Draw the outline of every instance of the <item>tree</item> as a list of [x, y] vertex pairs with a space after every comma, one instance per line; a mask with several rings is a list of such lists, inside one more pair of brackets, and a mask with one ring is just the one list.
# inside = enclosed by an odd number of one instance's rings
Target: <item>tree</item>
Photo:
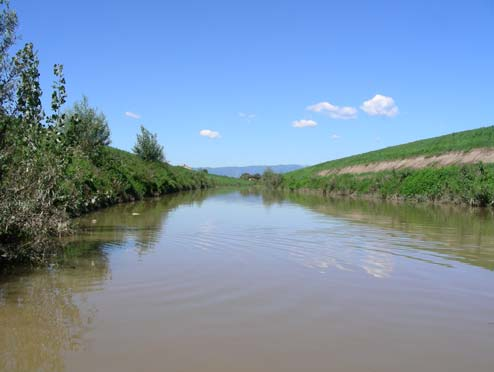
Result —
[[281, 174], [276, 174], [278, 173], [273, 172], [271, 168], [267, 168], [264, 172], [261, 178], [262, 183], [267, 187], [272, 188], [276, 188], [280, 186], [282, 182], [283, 178]]
[[163, 147], [158, 142], [157, 138], [157, 134], [153, 134], [146, 129], [141, 125], [141, 133], [137, 135], [137, 141], [133, 149], [134, 153], [146, 161], [166, 161], [164, 156]]
[[104, 114], [98, 111], [97, 109], [90, 106], [87, 97], [83, 96], [82, 100], [75, 103], [71, 109], [66, 112], [63, 120], [64, 124], [62, 130], [64, 134], [64, 139], [67, 145], [73, 148], [77, 148], [90, 158], [94, 160], [100, 156], [102, 148], [110, 144], [110, 132], [107, 120]]
[[17, 39], [16, 30], [18, 22], [17, 16], [15, 11], [9, 8], [9, 0], [0, 0], [0, 86], [0, 115], [7, 115], [11, 114], [15, 106], [15, 94], [16, 72], [13, 58], [9, 55], [9, 50], [15, 43]]
[[[40, 87], [37, 55], [32, 44], [28, 43], [16, 54], [15, 63], [17, 73], [16, 106], [13, 116], [5, 116], [7, 124], [1, 153], [2, 161], [7, 166], [0, 168], [0, 242], [8, 243], [14, 241], [31, 240], [33, 246], [44, 248], [43, 242], [48, 237], [67, 231], [68, 221], [65, 205], [71, 202], [65, 198], [62, 185], [64, 177], [65, 155], [56, 127], [59, 120], [59, 110], [51, 115], [46, 122], [41, 103], [42, 92]], [[54, 71], [59, 80], [55, 85], [59, 88], [52, 101], [52, 107], [59, 109], [64, 102], [65, 83], [61, 69], [56, 66]]]
[[27, 43], [22, 49], [18, 51], [14, 60], [16, 70], [17, 70], [19, 81], [17, 88], [17, 100], [15, 113], [23, 122], [33, 126], [40, 125], [44, 117], [41, 102], [42, 91], [40, 86], [39, 77], [40, 76], [38, 68], [39, 64], [39, 59], [32, 43]]
[[39, 61], [33, 44], [27, 43], [12, 59], [8, 53], [8, 49], [16, 39], [14, 33], [16, 21], [15, 13], [8, 13], [8, 1], [0, 1], [0, 30], [4, 32], [0, 37], [0, 196], [0, 243], [7, 245], [15, 242], [13, 252], [17, 252], [23, 240], [30, 241], [33, 247], [43, 248], [46, 238], [67, 231], [68, 217], [65, 210], [70, 201], [66, 198], [62, 187], [66, 162], [66, 157], [60, 139], [58, 128], [60, 121], [60, 109], [65, 101], [65, 83], [61, 65], [55, 65], [54, 72], [58, 79], [54, 85], [55, 91], [52, 97], [53, 114], [46, 119], [41, 102], [42, 91], [39, 80]]

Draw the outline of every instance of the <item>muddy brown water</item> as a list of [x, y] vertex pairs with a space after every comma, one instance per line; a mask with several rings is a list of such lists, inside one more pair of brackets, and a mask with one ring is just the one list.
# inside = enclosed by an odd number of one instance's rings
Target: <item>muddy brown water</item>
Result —
[[19, 269], [0, 278], [0, 371], [329, 371], [436, 371], [494, 371], [494, 217], [487, 211], [403, 205], [349, 200], [328, 200], [319, 197], [231, 191], [183, 194], [110, 208], [84, 217], [80, 222], [85, 231], [73, 238], [63, 256], [58, 258], [47, 268]]

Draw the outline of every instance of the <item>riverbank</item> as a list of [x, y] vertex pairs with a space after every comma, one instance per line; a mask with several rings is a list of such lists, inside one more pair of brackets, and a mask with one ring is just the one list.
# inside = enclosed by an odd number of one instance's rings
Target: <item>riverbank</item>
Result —
[[[118, 204], [185, 191], [199, 190], [227, 186], [240, 186], [249, 182], [238, 179], [213, 175], [200, 171], [190, 170], [180, 166], [173, 166], [166, 163], [145, 161], [131, 153], [107, 146], [102, 149], [101, 157], [96, 161], [73, 153], [63, 176], [63, 182], [56, 185], [60, 198], [56, 203], [58, 216], [65, 225], [60, 228], [60, 233], [56, 234], [48, 232], [37, 233], [34, 223], [25, 223], [26, 228], [17, 234], [5, 235], [0, 241], [0, 263], [23, 261], [44, 261], [48, 255], [54, 254], [61, 246], [58, 236], [70, 234], [76, 230], [72, 224], [72, 218], [76, 217], [95, 210]], [[12, 221], [27, 221], [22, 209], [10, 211]], [[43, 218], [49, 223], [50, 214], [44, 217], [41, 208], [37, 208], [38, 212], [36, 224], [43, 224]], [[30, 209], [31, 216], [35, 212]]]
[[145, 161], [133, 154], [116, 148], [106, 147], [103, 161], [97, 165], [86, 159], [76, 159], [68, 172], [69, 177], [74, 180], [73, 191], [76, 200], [69, 212], [73, 216], [118, 203], [140, 200], [146, 197], [155, 197], [176, 192], [203, 189], [220, 186], [238, 186], [249, 183], [242, 180], [226, 177], [211, 175], [205, 172], [192, 170], [179, 166], [173, 166], [163, 162], [153, 162]]
[[452, 166], [438, 168], [408, 169], [358, 174], [334, 174], [323, 176], [300, 178], [293, 178], [289, 176], [285, 176], [282, 184], [284, 188], [292, 191], [315, 192], [330, 196], [343, 196], [377, 198], [388, 200], [410, 200], [420, 202], [446, 203], [461, 204], [479, 207], [488, 207], [494, 205], [494, 165], [485, 165], [481, 163], [472, 165]]
[[486, 127], [400, 145], [319, 164], [283, 175], [282, 187], [291, 190], [308, 190], [334, 196], [375, 197], [383, 199], [395, 199], [461, 204], [482, 207], [494, 206], [494, 127]]

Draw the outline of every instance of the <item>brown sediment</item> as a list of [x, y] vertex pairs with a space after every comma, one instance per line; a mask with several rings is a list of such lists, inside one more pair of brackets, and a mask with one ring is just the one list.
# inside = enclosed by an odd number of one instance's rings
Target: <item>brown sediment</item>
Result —
[[421, 156], [410, 158], [362, 164], [335, 169], [331, 169], [320, 171], [317, 175], [324, 176], [334, 174], [353, 174], [377, 172], [390, 170], [407, 169], [405, 168], [418, 169], [428, 167], [439, 167], [462, 164], [469, 164], [481, 162], [486, 163], [494, 163], [494, 149], [488, 148], [480, 148], [465, 152], [451, 152], [435, 156]]

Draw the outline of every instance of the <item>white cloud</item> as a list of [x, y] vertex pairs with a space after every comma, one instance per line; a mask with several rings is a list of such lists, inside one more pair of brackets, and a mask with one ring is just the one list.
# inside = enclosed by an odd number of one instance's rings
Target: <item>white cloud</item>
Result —
[[249, 121], [255, 118], [256, 116], [256, 115], [252, 113], [248, 113], [240, 112], [239, 111], [238, 116], [242, 118], [247, 119], [247, 121]]
[[208, 129], [204, 129], [199, 132], [199, 133], [202, 137], [203, 136], [207, 137], [211, 139], [215, 139], [220, 138], [220, 133], [216, 131], [213, 131]]
[[398, 114], [399, 110], [394, 101], [392, 97], [389, 97], [377, 94], [371, 99], [363, 102], [360, 108], [369, 115], [374, 116], [383, 116], [392, 117]]
[[306, 109], [313, 112], [324, 113], [328, 114], [331, 118], [336, 119], [352, 119], [356, 118], [357, 114], [357, 110], [353, 107], [347, 106], [340, 107], [332, 104], [328, 102], [321, 102], [314, 105], [308, 106]]
[[132, 112], [127, 111], [126, 113], [125, 111], [125, 116], [129, 117], [133, 119], [136, 119], [137, 120], [141, 118], [141, 116]]
[[303, 119], [301, 120], [297, 120], [292, 122], [292, 126], [296, 128], [310, 127], [314, 127], [317, 126], [317, 122], [310, 120]]
[[336, 140], [341, 138], [341, 136], [336, 134], [332, 134], [331, 137], [331, 139]]

